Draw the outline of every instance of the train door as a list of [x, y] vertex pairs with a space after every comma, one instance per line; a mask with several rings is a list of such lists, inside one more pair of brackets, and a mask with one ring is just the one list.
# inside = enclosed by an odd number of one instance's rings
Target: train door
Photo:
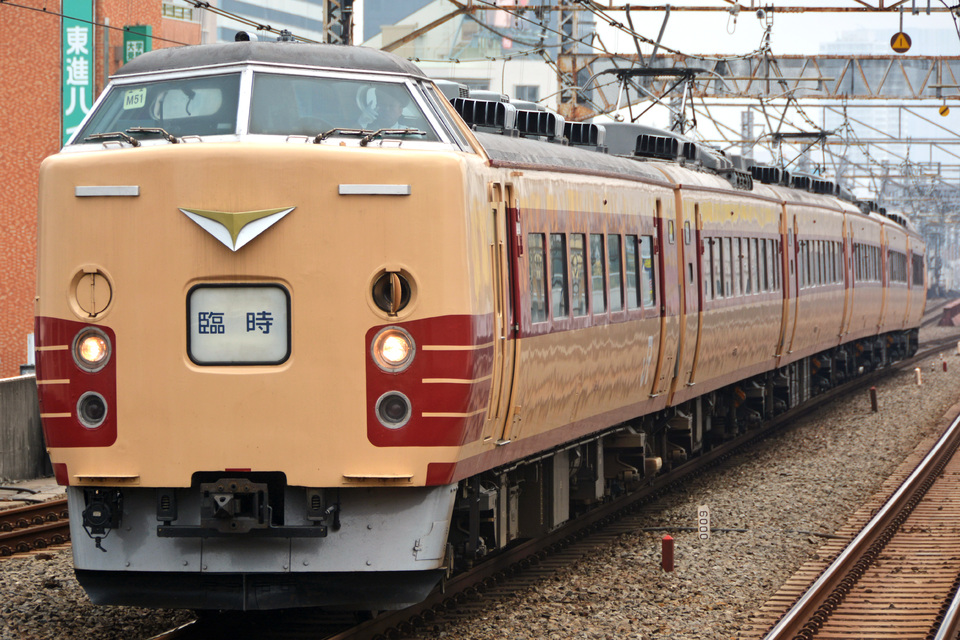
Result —
[[679, 316], [681, 301], [681, 286], [678, 274], [677, 240], [676, 213], [664, 215], [662, 200], [656, 199], [656, 227], [657, 232], [656, 245], [658, 249], [659, 282], [660, 294], [660, 337], [657, 363], [651, 397], [656, 397], [670, 391], [673, 379], [677, 376], [679, 336]]
[[845, 335], [849, 332], [852, 319], [854, 305], [855, 289], [854, 285], [852, 228], [849, 216], [845, 214], [843, 224], [843, 245], [842, 249], [843, 259], [844, 287], [845, 288], [843, 321], [842, 320], [840, 337], [841, 341]]
[[700, 236], [700, 203], [681, 202], [677, 188], [678, 198], [679, 222], [681, 231], [679, 240], [681, 269], [680, 278], [682, 282], [681, 319], [680, 374], [675, 380], [672, 391], [675, 393], [680, 385], [693, 385], [700, 336], [700, 310], [702, 306], [702, 290]]
[[510, 184], [493, 183], [490, 187], [491, 242], [489, 247], [493, 292], [493, 369], [491, 383], [490, 401], [484, 432], [484, 442], [496, 437], [498, 444], [506, 444], [510, 439], [515, 411], [511, 411], [519, 329], [519, 293], [517, 279], [519, 260], [523, 248], [519, 217], [520, 213], [514, 186]]
[[777, 353], [779, 366], [781, 361], [791, 350], [792, 343], [796, 328], [796, 317], [798, 306], [799, 287], [797, 277], [796, 261], [797, 255], [796, 232], [796, 214], [787, 214], [785, 205], [782, 216], [783, 222], [781, 229], [781, 283], [783, 295], [783, 310], [779, 346]]
[[888, 264], [889, 266], [889, 238], [886, 224], [881, 223], [880, 233], [879, 262], [879, 273], [881, 285], [881, 304], [878, 329], [885, 330], [887, 323], [887, 318], [888, 304], [891, 292], [890, 285]]
[[696, 319], [695, 329], [696, 337], [694, 348], [694, 356], [687, 384], [693, 386], [697, 380], [697, 369], [701, 348], [704, 301], [706, 295], [703, 269], [704, 249], [702, 234], [702, 217], [699, 204], [694, 204], [694, 222], [695, 226], [693, 258], [695, 275], [698, 279], [696, 290], [696, 307], [695, 311]]

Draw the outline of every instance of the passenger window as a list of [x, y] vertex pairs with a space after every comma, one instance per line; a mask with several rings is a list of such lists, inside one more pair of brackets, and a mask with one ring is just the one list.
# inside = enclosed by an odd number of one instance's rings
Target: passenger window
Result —
[[606, 307], [606, 284], [604, 263], [603, 237], [602, 234], [590, 234], [590, 271], [592, 300], [593, 314], [605, 313]]
[[750, 241], [751, 247], [750, 262], [751, 276], [751, 280], [753, 284], [753, 293], [759, 293], [762, 289], [762, 285], [759, 272], [760, 257], [759, 252], [759, 240], [753, 237]]
[[[641, 281], [642, 304], [646, 308], [653, 308], [656, 304], [656, 289], [655, 266], [653, 255], [653, 235], [642, 236], [640, 251], [642, 276]], [[692, 264], [690, 276], [692, 281]]]
[[813, 241], [812, 245], [813, 259], [813, 285], [821, 285], [823, 282], [821, 265], [822, 267], [821, 252], [821, 241]]
[[714, 286], [713, 293], [715, 299], [722, 299], [725, 295], [723, 271], [723, 245], [722, 238], [713, 238], [711, 242], [713, 266], [712, 269]]
[[531, 321], [535, 323], [547, 321], [546, 298], [545, 257], [544, 234], [528, 234], [527, 245], [531, 307]]
[[567, 260], [564, 234], [550, 234], [551, 280], [551, 291], [552, 315], [554, 319], [559, 319], [568, 315], [569, 304], [568, 303]]
[[801, 241], [801, 254], [800, 258], [801, 262], [801, 287], [809, 287], [811, 280], [811, 266], [809, 246], [809, 241]]
[[743, 278], [744, 282], [744, 294], [749, 294], [753, 293], [754, 275], [755, 271], [752, 267], [753, 257], [751, 253], [751, 241], [748, 237], [741, 240], [742, 252]]
[[839, 271], [837, 258], [839, 254], [837, 242], [830, 242], [830, 257], [831, 269], [832, 283], [839, 283]]
[[773, 242], [773, 262], [774, 286], [775, 290], [780, 291], [782, 290], [781, 270], [783, 262], [781, 258], [780, 259], [781, 249], [780, 240], [778, 239]]
[[825, 284], [827, 280], [825, 265], [824, 245], [826, 244], [821, 240], [816, 242], [817, 254], [817, 262], [818, 276], [817, 281], [819, 285]]
[[689, 221], [684, 221], [684, 244], [689, 245], [691, 241], [691, 226]]
[[761, 290], [765, 292], [770, 291], [770, 279], [768, 257], [769, 257], [768, 248], [768, 243], [767, 239], [759, 239], [759, 249], [760, 253], [759, 258], [760, 263], [759, 265], [761, 281]]
[[710, 300], [714, 299], [713, 284], [714, 280], [713, 267], [713, 242], [712, 238], [702, 237], [703, 249], [703, 269], [702, 273], [703, 285], [703, 296], [704, 300]]
[[638, 241], [637, 236], [631, 235], [625, 236], [625, 269], [626, 283], [627, 309], [636, 309], [640, 307], [639, 288], [639, 271], [637, 257], [637, 247]]
[[723, 295], [728, 298], [733, 296], [735, 291], [733, 286], [734, 278], [734, 267], [733, 244], [733, 239], [728, 237], [722, 238], [723, 250], [722, 256], [723, 284]]
[[585, 234], [570, 234], [570, 273], [572, 288], [572, 307], [574, 316], [584, 316], [588, 314], [587, 280], [585, 257]]
[[609, 288], [610, 296], [610, 311], [620, 311], [623, 309], [621, 281], [622, 267], [620, 248], [620, 236], [615, 234], [611, 234], [607, 235], [608, 247]]
[[742, 261], [743, 259], [741, 247], [741, 239], [731, 239], [732, 245], [732, 264], [733, 286], [732, 296], [740, 296], [743, 290], [742, 271]]

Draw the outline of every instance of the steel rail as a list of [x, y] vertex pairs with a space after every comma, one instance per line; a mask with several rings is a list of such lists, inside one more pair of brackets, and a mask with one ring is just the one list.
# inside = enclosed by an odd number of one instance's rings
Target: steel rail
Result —
[[810, 637], [822, 626], [873, 560], [870, 556], [876, 554], [886, 543], [928, 488], [945, 463], [953, 456], [960, 441], [960, 416], [958, 416], [915, 469], [853, 540], [765, 636], [763, 640], [784, 640], [788, 638]]
[[933, 640], [952, 640], [957, 637], [960, 632], [960, 589], [956, 590], [948, 608]]
[[62, 544], [70, 540], [67, 507], [67, 500], [63, 498], [0, 511], [0, 557], [10, 557], [19, 553], [25, 553], [57, 544]]

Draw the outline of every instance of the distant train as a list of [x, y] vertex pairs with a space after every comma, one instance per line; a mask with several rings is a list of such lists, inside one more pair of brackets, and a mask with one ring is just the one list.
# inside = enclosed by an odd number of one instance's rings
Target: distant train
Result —
[[41, 166], [36, 364], [44, 428], [57, 479], [68, 490], [76, 575], [94, 603], [201, 609], [268, 609], [307, 606], [386, 610], [419, 601], [449, 572], [520, 539], [533, 537], [857, 373], [914, 353], [926, 292], [924, 243], [905, 221], [843, 196], [831, 182], [734, 160], [676, 135], [636, 126], [565, 123], [553, 113], [451, 94], [452, 102], [414, 65], [390, 54], [361, 48], [285, 43], [244, 42], [159, 50], [123, 66], [68, 145]]

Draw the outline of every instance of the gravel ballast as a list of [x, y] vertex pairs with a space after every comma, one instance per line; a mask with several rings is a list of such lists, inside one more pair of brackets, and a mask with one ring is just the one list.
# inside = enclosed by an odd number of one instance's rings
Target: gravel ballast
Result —
[[[827, 405], [718, 468], [701, 475], [660, 499], [642, 528], [666, 527], [667, 531], [638, 531], [625, 534], [593, 555], [509, 598], [491, 601], [486, 612], [464, 618], [462, 622], [422, 630], [417, 638], [514, 639], [568, 638], [705, 640], [737, 638], [750, 617], [817, 549], [825, 537], [840, 527], [860, 504], [866, 501], [923, 437], [936, 430], [945, 411], [960, 399], [960, 360], [954, 347], [943, 350], [950, 371], [943, 372], [939, 356], [922, 363], [923, 386], [916, 386], [913, 369], [897, 373], [877, 384], [880, 411], [872, 414], [867, 391]], [[193, 618], [190, 612], [92, 606], [73, 576], [69, 547], [0, 560], [0, 640], [135, 640], [149, 637]], [[713, 533], [707, 541], [685, 528], [695, 527], [698, 506], [708, 505], [713, 528], [746, 530]], [[666, 574], [660, 567], [661, 538], [666, 532], [675, 539], [675, 571]], [[957, 329], [924, 329], [923, 338], [957, 334]]]

